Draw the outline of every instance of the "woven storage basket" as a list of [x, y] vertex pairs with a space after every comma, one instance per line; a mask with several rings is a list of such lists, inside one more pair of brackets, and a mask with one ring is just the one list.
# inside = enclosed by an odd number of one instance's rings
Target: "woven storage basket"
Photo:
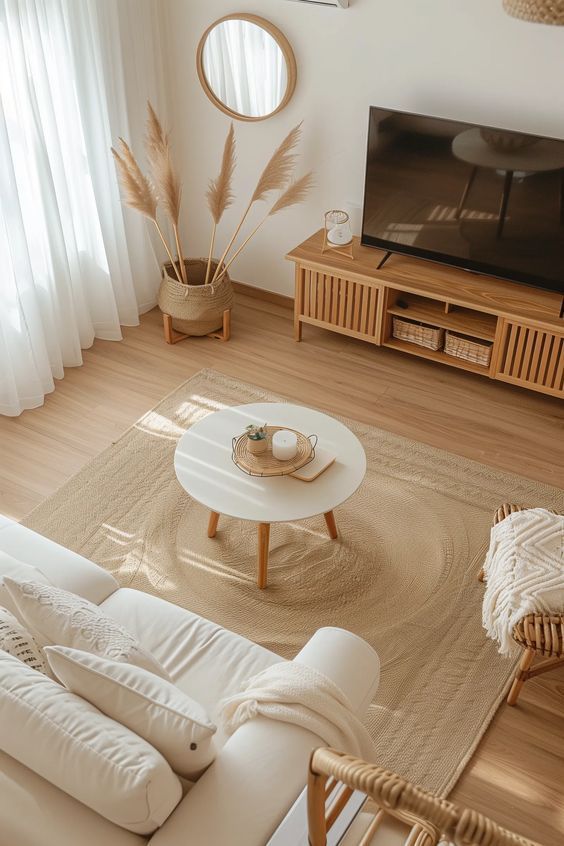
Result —
[[[207, 259], [185, 259], [185, 265], [190, 285], [184, 285], [179, 282], [170, 263], [163, 266], [161, 284], [158, 297], [158, 304], [162, 312], [172, 316], [174, 329], [187, 335], [200, 336], [209, 334], [222, 326], [223, 312], [233, 306], [233, 291], [230, 278], [226, 273], [217, 283], [204, 285], [207, 263]], [[212, 261], [210, 279], [218, 263]]]
[[493, 343], [487, 341], [463, 336], [449, 330], [446, 335], [444, 351], [449, 355], [487, 367], [490, 363]]
[[514, 17], [533, 22], [537, 22], [558, 25], [564, 25], [564, 0], [503, 0], [503, 6], [507, 13]]
[[442, 349], [444, 338], [444, 329], [420, 323], [406, 320], [393, 316], [393, 337], [402, 340], [437, 351]]

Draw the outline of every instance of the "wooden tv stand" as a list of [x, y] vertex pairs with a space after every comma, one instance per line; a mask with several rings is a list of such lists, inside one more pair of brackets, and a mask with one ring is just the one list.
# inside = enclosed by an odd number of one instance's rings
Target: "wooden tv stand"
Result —
[[[323, 234], [322, 229], [285, 256], [296, 264], [294, 316], [295, 340], [301, 341], [303, 323], [321, 327], [373, 343], [558, 397], [564, 397], [564, 307], [563, 295], [398, 254], [392, 255], [380, 270], [377, 266], [386, 255], [383, 251], [361, 245], [357, 237], [353, 243], [353, 258], [330, 252], [321, 253]], [[394, 315], [445, 329], [493, 344], [489, 366], [467, 361], [392, 337], [392, 319]]]

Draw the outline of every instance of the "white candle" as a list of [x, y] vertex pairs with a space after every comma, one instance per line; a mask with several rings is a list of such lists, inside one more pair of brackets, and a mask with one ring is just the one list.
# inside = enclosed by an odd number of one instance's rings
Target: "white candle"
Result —
[[297, 436], [294, 432], [286, 430], [280, 430], [275, 432], [272, 438], [272, 453], [275, 458], [281, 460], [289, 460], [295, 457], [297, 450]]
[[350, 227], [348, 224], [339, 224], [332, 227], [327, 233], [327, 239], [331, 244], [338, 245], [348, 245], [352, 239]]

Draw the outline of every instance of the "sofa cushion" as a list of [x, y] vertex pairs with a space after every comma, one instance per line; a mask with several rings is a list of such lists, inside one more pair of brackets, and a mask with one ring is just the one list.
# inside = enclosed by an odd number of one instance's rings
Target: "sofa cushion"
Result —
[[10, 611], [0, 606], [0, 649], [4, 651], [42, 673], [51, 676], [51, 672], [37, 643], [31, 634]]
[[[174, 684], [201, 704], [215, 723], [218, 713], [218, 704], [224, 697], [239, 692], [247, 679], [269, 666], [284, 659], [274, 653], [222, 627], [167, 601], [133, 589], [122, 588], [110, 596], [101, 606], [104, 612], [127, 628], [164, 665]], [[225, 739], [219, 727], [215, 744], [222, 745]]]
[[106, 819], [5, 753], [0, 750], [0, 841], [3, 846], [38, 846], [38, 842], [43, 846], [145, 846], [147, 840], [145, 836], [133, 833], [118, 826]]
[[[98, 605], [119, 587], [116, 579], [107, 571], [80, 555], [31, 530], [24, 526], [0, 516], [0, 551], [25, 564], [41, 570], [42, 578], [26, 573], [6, 573], [16, 578], [43, 581], [56, 585], [86, 598]], [[0, 555], [0, 577], [4, 573]]]
[[139, 834], [150, 834], [164, 822], [180, 800], [182, 793], [180, 782], [163, 757], [144, 740], [57, 683], [4, 652], [0, 652], [0, 749], [38, 774], [114, 823]]
[[41, 645], [56, 644], [77, 648], [110, 658], [135, 664], [163, 677], [168, 675], [159, 662], [145, 649], [140, 645], [135, 636], [109, 617], [96, 605], [83, 598], [60, 588], [31, 581], [18, 581], [6, 576], [4, 583], [21, 619]]
[[47, 646], [45, 650], [51, 668], [60, 682], [70, 690], [88, 701], [108, 716], [121, 723], [145, 739], [164, 756], [174, 771], [188, 779], [195, 780], [211, 762], [215, 755], [213, 736], [216, 730], [201, 705], [169, 682], [139, 667], [106, 659], [78, 650], [57, 646]]

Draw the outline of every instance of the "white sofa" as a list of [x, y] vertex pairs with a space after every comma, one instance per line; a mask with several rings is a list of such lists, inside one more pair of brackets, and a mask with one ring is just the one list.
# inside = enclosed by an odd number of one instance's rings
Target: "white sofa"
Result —
[[[244, 724], [230, 738], [218, 738], [219, 751], [214, 762], [186, 794], [159, 830], [148, 838], [129, 832], [111, 823], [0, 750], [0, 843], [22, 846], [139, 846], [150, 842], [151, 846], [264, 846], [306, 783], [310, 751], [324, 740], [301, 728], [259, 717]], [[0, 515], [0, 574], [33, 579], [33, 573], [25, 565], [35, 568], [52, 583], [89, 599], [131, 631], [166, 668], [175, 684], [206, 707], [212, 719], [219, 700], [240, 690], [245, 679], [283, 658], [199, 616], [151, 595], [119, 586], [115, 579], [101, 567]], [[379, 681], [379, 659], [373, 649], [360, 638], [339, 628], [325, 628], [318, 631], [294, 659], [324, 672], [344, 690], [359, 716], [364, 716]], [[13, 557], [23, 564], [14, 565]]]

